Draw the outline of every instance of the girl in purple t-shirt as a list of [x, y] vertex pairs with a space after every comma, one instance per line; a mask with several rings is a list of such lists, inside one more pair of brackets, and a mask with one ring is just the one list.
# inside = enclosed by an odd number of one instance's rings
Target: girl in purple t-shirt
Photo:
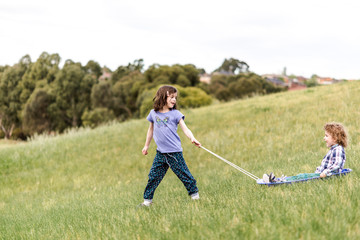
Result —
[[147, 133], [145, 145], [142, 151], [143, 155], [147, 155], [149, 146], [153, 137], [158, 149], [152, 166], [150, 170], [148, 182], [144, 192], [144, 202], [140, 205], [149, 206], [152, 204], [153, 194], [165, 175], [170, 166], [172, 170], [183, 183], [192, 199], [199, 199], [198, 189], [196, 185], [196, 181], [190, 172], [183, 157], [180, 138], [177, 133], [177, 127], [179, 124], [185, 134], [195, 145], [199, 147], [201, 146], [200, 142], [196, 140], [192, 133], [186, 125], [184, 121], [184, 116], [180, 111], [176, 110], [177, 92], [177, 88], [170, 86], [161, 86], [158, 90], [154, 99], [153, 110], [151, 110], [147, 118], [150, 123]]

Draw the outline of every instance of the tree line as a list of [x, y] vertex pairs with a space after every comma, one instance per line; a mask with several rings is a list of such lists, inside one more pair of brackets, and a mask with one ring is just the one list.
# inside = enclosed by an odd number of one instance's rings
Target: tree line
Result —
[[144, 64], [142, 59], [136, 60], [113, 71], [92, 60], [85, 65], [67, 59], [61, 69], [59, 65], [61, 59], [59, 54], [50, 54], [44, 51], [36, 61], [32, 62], [30, 56], [26, 55], [12, 66], [0, 66], [0, 137], [18, 139], [24, 139], [36, 133], [62, 132], [68, 128], [86, 126], [95, 127], [104, 122], [115, 120], [120, 121], [145, 116], [152, 107], [152, 99], [158, 87], [164, 84], [176, 85], [180, 93], [180, 107], [197, 107], [210, 104], [213, 97], [226, 101], [256, 94], [265, 94], [282, 90], [267, 82], [256, 74], [248, 71], [249, 67], [245, 62], [234, 59], [225, 59], [224, 63], [213, 74], [210, 84], [200, 83], [199, 75], [206, 72], [192, 64], [181, 65], [177, 64], [171, 66], [154, 64], [144, 71]]

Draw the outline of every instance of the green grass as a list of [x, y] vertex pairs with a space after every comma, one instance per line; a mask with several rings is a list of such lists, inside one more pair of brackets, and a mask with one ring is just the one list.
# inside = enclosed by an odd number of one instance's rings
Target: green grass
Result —
[[153, 141], [148, 157], [141, 154], [148, 125], [145, 119], [100, 127], [94, 130], [86, 129], [73, 130], [61, 136], [51, 137], [39, 136], [27, 144], [9, 144], [0, 149], [0, 239], [358, 239], [360, 235], [359, 209], [360, 195], [359, 170], [360, 83], [351, 82], [293, 92], [287, 92], [183, 111], [187, 125], [205, 147], [258, 176], [272, 171], [277, 175], [292, 175], [303, 172], [313, 172], [328, 150], [323, 139], [323, 124], [330, 121], [342, 122], [347, 128], [350, 136], [350, 144], [346, 150], [347, 158], [346, 167], [354, 169], [348, 176], [271, 188], [258, 185], [253, 180], [206, 152], [191, 145], [179, 129], [179, 133], [183, 142], [184, 156], [191, 171], [197, 180], [201, 199], [195, 202], [190, 200], [182, 184], [170, 170], [155, 193], [154, 202], [152, 208], [136, 208], [142, 201], [142, 196], [155, 152], [155, 145]]

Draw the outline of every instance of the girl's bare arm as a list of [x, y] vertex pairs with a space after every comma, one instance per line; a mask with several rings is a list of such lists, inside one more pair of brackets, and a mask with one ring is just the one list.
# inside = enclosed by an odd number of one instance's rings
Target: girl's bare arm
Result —
[[201, 144], [198, 140], [197, 141], [193, 134], [190, 130], [186, 125], [183, 119], [182, 118], [179, 122], [179, 124], [182, 129], [184, 133], [191, 141], [193, 143], [200, 148]]
[[146, 140], [144, 148], [142, 149], [142, 153], [143, 155], [147, 155], [148, 153], [148, 149], [150, 144], [153, 137], [153, 135], [154, 123], [151, 122], [149, 126], [146, 138]]

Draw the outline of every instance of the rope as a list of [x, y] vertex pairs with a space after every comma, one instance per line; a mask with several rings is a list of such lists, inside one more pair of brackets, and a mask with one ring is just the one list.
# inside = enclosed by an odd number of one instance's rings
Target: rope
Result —
[[218, 155], [214, 153], [202, 146], [199, 146], [203, 149], [220, 159], [231, 166], [248, 176], [255, 180], [259, 179], [258, 177], [251, 173], [243, 169], [227, 160]]

